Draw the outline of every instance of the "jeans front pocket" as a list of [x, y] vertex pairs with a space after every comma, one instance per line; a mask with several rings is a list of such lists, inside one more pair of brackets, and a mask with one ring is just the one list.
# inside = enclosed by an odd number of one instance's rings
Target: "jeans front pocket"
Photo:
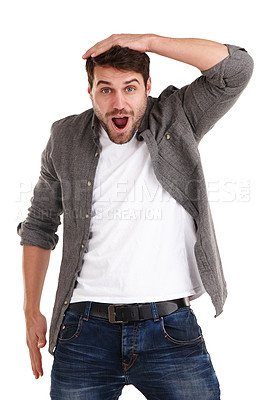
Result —
[[59, 343], [68, 343], [78, 338], [81, 332], [83, 323], [83, 319], [82, 315], [70, 310], [67, 310], [62, 324], [60, 330], [58, 340]]
[[183, 345], [191, 345], [203, 341], [201, 329], [197, 322], [196, 318], [192, 310], [188, 306], [187, 308], [181, 309], [171, 314], [160, 319], [161, 330], [164, 338], [169, 341], [176, 344]]

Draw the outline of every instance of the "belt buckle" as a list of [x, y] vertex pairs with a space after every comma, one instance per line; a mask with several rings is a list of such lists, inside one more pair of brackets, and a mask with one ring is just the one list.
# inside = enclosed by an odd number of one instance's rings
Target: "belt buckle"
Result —
[[114, 305], [109, 305], [108, 308], [108, 318], [110, 323], [126, 323], [129, 321], [118, 321], [116, 320], [116, 316], [115, 307], [124, 305], [122, 304], [118, 304]]

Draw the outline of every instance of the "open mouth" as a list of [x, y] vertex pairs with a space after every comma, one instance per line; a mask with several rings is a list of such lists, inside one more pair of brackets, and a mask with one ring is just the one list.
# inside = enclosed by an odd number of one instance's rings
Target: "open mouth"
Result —
[[123, 130], [127, 126], [129, 118], [127, 117], [115, 117], [113, 119], [112, 117], [112, 121], [114, 126], [117, 130]]

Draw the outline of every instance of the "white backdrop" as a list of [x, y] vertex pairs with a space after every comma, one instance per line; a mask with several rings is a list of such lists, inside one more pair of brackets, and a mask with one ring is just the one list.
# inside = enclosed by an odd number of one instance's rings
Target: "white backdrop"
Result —
[[[199, 146], [209, 192], [209, 197], [221, 256], [228, 284], [229, 295], [224, 312], [219, 318], [214, 319], [214, 310], [207, 295], [195, 301], [193, 307], [203, 331], [209, 352], [221, 384], [223, 400], [246, 400], [261, 398], [265, 379], [263, 334], [265, 269], [265, 226], [264, 131], [265, 81], [262, 74], [265, 67], [265, 42], [262, 37], [263, 11], [259, 1], [250, 4], [237, 1], [214, 2], [213, 0], [200, 1], [143, 1], [126, 2], [50, 0], [43, 1], [23, 0], [11, 0], [2, 4], [0, 9], [1, 57], [1, 123], [2, 131], [1, 162], [1, 330], [1, 398], [10, 399], [23, 398], [45, 400], [49, 398], [51, 359], [46, 347], [43, 351], [44, 377], [36, 381], [32, 375], [25, 338], [21, 265], [21, 249], [16, 231], [17, 224], [25, 218], [33, 187], [39, 175], [41, 153], [48, 139], [51, 123], [70, 114], [80, 113], [91, 106], [87, 92], [87, 81], [82, 54], [96, 42], [114, 33], [152, 33], [174, 37], [198, 37], [243, 46], [254, 57], [255, 69], [251, 82], [235, 106], [205, 137]], [[169, 83], [181, 87], [195, 79], [199, 74], [198, 69], [151, 54], [152, 95], [157, 96]], [[42, 311], [50, 322], [61, 256], [62, 232], [59, 228], [60, 242], [53, 253], [43, 293]], [[124, 387], [121, 400], [144, 399], [143, 395], [133, 387]]]

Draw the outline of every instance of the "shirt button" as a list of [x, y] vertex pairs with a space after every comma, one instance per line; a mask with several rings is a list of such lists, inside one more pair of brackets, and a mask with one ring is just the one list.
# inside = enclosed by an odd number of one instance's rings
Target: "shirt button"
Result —
[[171, 137], [171, 135], [170, 134], [166, 134], [166, 138], [168, 141]]
[[87, 220], [89, 218], [89, 214], [87, 214], [85, 216]]
[[90, 186], [91, 186], [92, 182], [91, 184], [91, 181], [88, 181], [87, 185]]
[[67, 305], [68, 303], [68, 301], [66, 299], [64, 302], [64, 305]]
[[84, 243], [83, 245], [82, 243], [81, 248], [84, 249], [85, 247]]
[[97, 151], [95, 154], [95, 157], [98, 157], [99, 153]]

